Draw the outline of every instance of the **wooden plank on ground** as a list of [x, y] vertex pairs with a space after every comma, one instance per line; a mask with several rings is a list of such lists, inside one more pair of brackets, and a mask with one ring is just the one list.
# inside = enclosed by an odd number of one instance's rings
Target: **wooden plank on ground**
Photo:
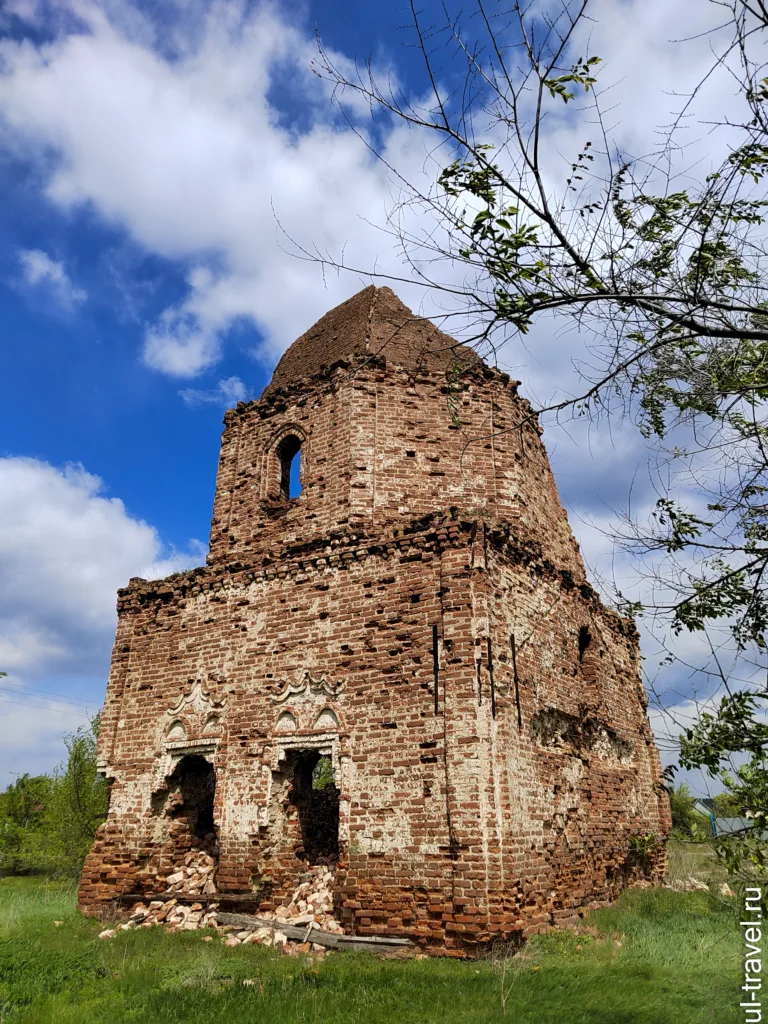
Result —
[[245, 894], [219, 893], [211, 895], [193, 894], [187, 894], [179, 892], [166, 892], [158, 894], [136, 893], [122, 894], [117, 898], [118, 902], [140, 901], [147, 903], [153, 901], [167, 902], [173, 899], [180, 903], [191, 903], [198, 902], [202, 904], [217, 903], [259, 903], [264, 901], [263, 896]]
[[414, 945], [409, 939], [389, 936], [353, 936], [326, 932], [314, 926], [303, 925], [297, 926], [273, 920], [259, 918], [253, 915], [217, 912], [217, 922], [226, 925], [232, 925], [245, 929], [268, 928], [281, 932], [291, 939], [314, 942], [330, 948], [364, 950], [383, 952], [389, 949], [403, 949]]

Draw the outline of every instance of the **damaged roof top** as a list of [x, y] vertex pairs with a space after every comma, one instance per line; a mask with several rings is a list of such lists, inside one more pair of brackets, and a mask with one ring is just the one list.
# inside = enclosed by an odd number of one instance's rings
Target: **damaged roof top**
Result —
[[413, 313], [389, 288], [370, 285], [329, 311], [290, 346], [280, 359], [264, 394], [287, 386], [317, 373], [339, 361], [367, 355], [384, 357], [389, 362], [413, 370], [444, 371], [453, 363], [482, 362], [474, 350], [460, 343], [440, 330], [428, 320]]

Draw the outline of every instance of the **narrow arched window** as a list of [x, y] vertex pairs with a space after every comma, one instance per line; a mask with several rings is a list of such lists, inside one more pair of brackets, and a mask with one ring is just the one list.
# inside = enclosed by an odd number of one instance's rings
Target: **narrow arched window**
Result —
[[295, 435], [289, 435], [280, 441], [276, 452], [280, 467], [280, 497], [284, 500], [289, 500], [298, 497], [302, 490], [301, 477], [301, 439]]

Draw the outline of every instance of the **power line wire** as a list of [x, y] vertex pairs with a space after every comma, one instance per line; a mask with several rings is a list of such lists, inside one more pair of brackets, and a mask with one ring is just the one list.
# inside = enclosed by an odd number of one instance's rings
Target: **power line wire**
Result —
[[53, 697], [65, 703], [76, 705], [93, 706], [96, 702], [87, 701], [79, 698], [69, 698], [55, 692], [33, 688], [17, 683], [0, 682], [0, 686], [9, 687], [15, 692], [19, 690], [31, 693], [44, 695], [49, 697]]
[[55, 708], [37, 706], [9, 700], [3, 694], [0, 698], [0, 703], [3, 699], [7, 703], [25, 707], [40, 711], [45, 711], [62, 714], [65, 714], [82, 719], [88, 719], [88, 715], [84, 711], [80, 714]]

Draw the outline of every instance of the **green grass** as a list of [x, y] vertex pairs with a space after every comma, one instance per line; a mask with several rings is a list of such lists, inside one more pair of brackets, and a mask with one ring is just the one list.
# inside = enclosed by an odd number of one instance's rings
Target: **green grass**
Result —
[[667, 849], [669, 861], [669, 877], [673, 879], [686, 880], [690, 875], [708, 884], [717, 886], [728, 879], [727, 871], [722, 862], [718, 860], [711, 845], [707, 843], [682, 842], [674, 840], [670, 840], [667, 845]]
[[736, 910], [702, 893], [679, 893], [663, 890], [630, 890], [612, 907], [588, 915], [585, 933], [555, 932], [535, 939], [513, 960], [462, 962], [436, 958], [414, 961], [382, 961], [365, 954], [336, 954], [315, 965], [303, 958], [283, 957], [257, 947], [225, 948], [218, 939], [204, 944], [200, 932], [167, 935], [159, 929], [123, 932], [108, 942], [96, 938], [103, 926], [76, 913], [72, 887], [27, 880], [1, 879], [0, 884], [0, 1022], [54, 1024], [172, 1024], [177, 1021], [204, 1024], [440, 1024], [510, 1021], [519, 1024], [722, 1024], [739, 1020], [740, 940]]

